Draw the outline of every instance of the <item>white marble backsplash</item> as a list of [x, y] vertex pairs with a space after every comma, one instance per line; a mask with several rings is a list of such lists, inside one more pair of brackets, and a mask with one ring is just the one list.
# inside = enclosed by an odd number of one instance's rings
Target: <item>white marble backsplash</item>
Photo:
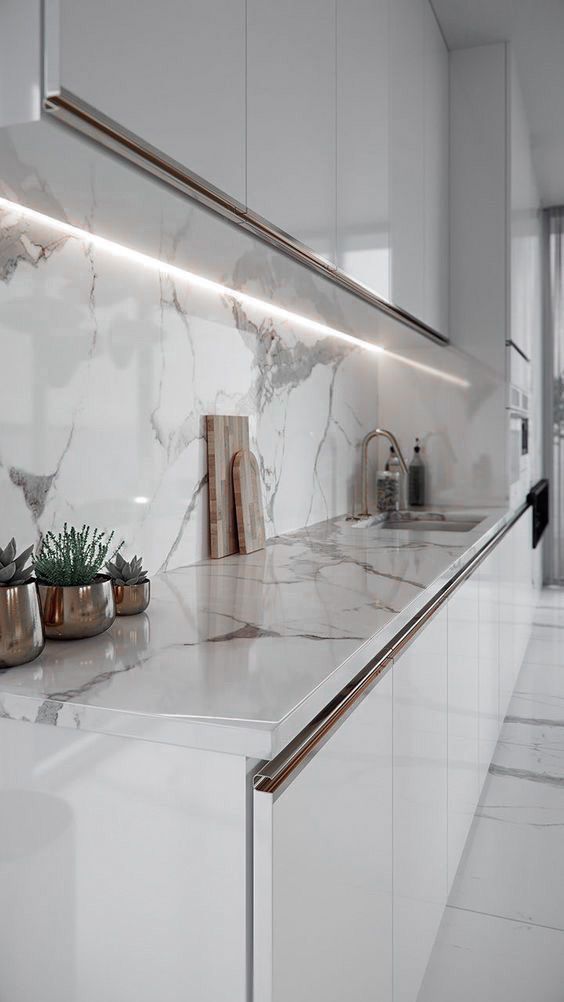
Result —
[[206, 413], [248, 414], [263, 479], [268, 535], [284, 532], [351, 510], [357, 490], [359, 447], [363, 434], [377, 423], [377, 357], [371, 353], [272, 319], [257, 310], [254, 316], [232, 300], [141, 267], [134, 261], [116, 257], [78, 238], [26, 219], [15, 209], [0, 212], [0, 364], [4, 382], [0, 400], [0, 489], [5, 537], [15, 534], [22, 547], [63, 522], [87, 522], [116, 530], [116, 536], [126, 538], [127, 549], [143, 552], [150, 572], [191, 563], [208, 555], [206, 450], [203, 418]]

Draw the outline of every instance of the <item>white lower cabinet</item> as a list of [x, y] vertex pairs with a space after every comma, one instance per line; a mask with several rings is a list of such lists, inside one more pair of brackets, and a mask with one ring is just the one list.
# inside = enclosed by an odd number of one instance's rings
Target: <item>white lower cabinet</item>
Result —
[[392, 1000], [392, 672], [387, 673], [280, 795], [254, 791], [254, 1002], [365, 1002], [369, 999]]
[[479, 618], [478, 646], [479, 660], [478, 689], [479, 697], [478, 750], [479, 788], [483, 786], [495, 749], [499, 732], [500, 710], [500, 572], [501, 560], [497, 547], [479, 567], [475, 576], [478, 586]]
[[462, 584], [449, 601], [447, 606], [448, 618], [448, 886], [450, 890], [473, 817], [480, 789], [479, 745], [479, 586], [475, 574]]
[[254, 791], [254, 1002], [369, 1002], [415, 1002], [494, 751], [505, 707], [521, 666], [535, 604], [529, 517], [524, 515], [422, 630], [328, 740], [278, 795]]
[[244, 757], [0, 717], [0, 999], [4, 1002], [174, 1002], [247, 1002], [247, 834], [246, 765]]
[[393, 723], [394, 851], [394, 1002], [415, 1002], [441, 919], [447, 896], [447, 610], [443, 609], [399, 658], [393, 668], [394, 718]]
[[498, 548], [500, 591], [500, 664], [499, 695], [499, 724], [503, 724], [516, 679], [517, 648], [514, 619], [515, 615], [515, 587], [514, 574], [516, 557], [513, 538], [511, 532], [500, 544]]

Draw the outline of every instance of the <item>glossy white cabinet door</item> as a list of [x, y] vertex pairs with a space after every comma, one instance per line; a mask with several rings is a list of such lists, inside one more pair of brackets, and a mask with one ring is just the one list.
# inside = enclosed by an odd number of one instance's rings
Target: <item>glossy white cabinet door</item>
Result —
[[389, 671], [279, 796], [254, 792], [254, 856], [255, 860], [254, 957], [255, 980], [253, 1002], [366, 1002], [370, 999], [392, 999], [392, 675]]
[[516, 556], [514, 548], [513, 532], [510, 532], [498, 546], [500, 585], [500, 681], [499, 686], [500, 724], [503, 723], [514, 687], [517, 673], [518, 653], [515, 625], [516, 592], [515, 581]]
[[448, 886], [450, 890], [472, 820], [480, 791], [479, 735], [479, 586], [475, 574], [461, 585], [449, 601], [447, 608], [448, 614]]
[[337, 0], [337, 263], [339, 268], [386, 299], [390, 297], [390, 274], [389, 167], [389, 34], [390, 0]]
[[514, 619], [516, 635], [517, 657], [515, 676], [516, 681], [523, 662], [530, 637], [535, 604], [533, 581], [533, 562], [531, 513], [527, 512], [518, 521], [511, 534], [514, 540], [515, 565], [514, 574], [515, 585], [514, 598]]
[[245, 200], [245, 0], [164, 0], [160, 4], [147, 0], [96, 0], [60, 0], [60, 85], [244, 204]]
[[247, 865], [246, 852], [246, 766], [244, 758], [0, 718], [0, 999], [12, 1002], [177, 1002], [181, 999], [215, 1002], [247, 1002], [246, 946]]
[[[506, 45], [501, 43], [455, 50], [450, 53], [450, 197], [451, 237], [450, 242], [451, 336], [455, 343], [492, 367], [503, 381], [505, 377], [505, 339], [507, 335], [507, 154]], [[501, 422], [501, 413], [495, 420]]]
[[394, 762], [394, 1002], [415, 1002], [442, 916], [447, 896], [447, 610], [443, 609], [424, 629], [411, 646], [400, 656], [393, 669], [394, 723]]
[[500, 718], [504, 718], [520, 672], [530, 637], [533, 617], [537, 599], [533, 582], [533, 560], [531, 518], [531, 513], [526, 511], [500, 545], [500, 576], [501, 580], [500, 597]]
[[480, 789], [485, 779], [496, 748], [499, 731], [500, 702], [500, 572], [501, 560], [499, 550], [497, 547], [480, 566], [476, 572], [479, 596], [479, 766], [480, 773], [479, 782]]
[[41, 0], [4, 0], [0, 5], [0, 127], [39, 120], [41, 113]]
[[324, 258], [336, 262], [336, 126], [335, 63], [336, 0], [247, 0], [247, 202], [250, 209], [311, 248]]
[[392, 0], [390, 31], [390, 191], [391, 227], [391, 281], [392, 301], [421, 318], [425, 311], [425, 225], [424, 134], [425, 106], [423, 29], [425, 0]]
[[430, 3], [423, 3], [424, 103], [424, 246], [425, 276], [424, 304], [422, 319], [443, 334], [448, 335], [449, 309], [449, 64], [448, 51]]

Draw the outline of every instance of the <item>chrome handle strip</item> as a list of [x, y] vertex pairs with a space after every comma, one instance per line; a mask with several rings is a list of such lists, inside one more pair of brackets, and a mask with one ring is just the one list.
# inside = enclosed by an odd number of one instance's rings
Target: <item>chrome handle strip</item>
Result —
[[55, 93], [46, 93], [43, 104], [44, 111], [63, 124], [77, 131], [170, 186], [203, 204], [208, 208], [249, 231], [259, 238], [303, 264], [388, 316], [436, 343], [449, 345], [449, 338], [404, 309], [384, 300], [367, 287], [319, 256], [313, 251], [204, 179], [189, 170], [71, 93], [62, 87]]
[[444, 605], [451, 596], [490, 554], [530, 507], [530, 502], [526, 501], [511, 518], [441, 589], [392, 639], [383, 649], [318, 715], [292, 742], [275, 757], [261, 768], [254, 778], [254, 791], [279, 796], [289, 784], [318, 751], [359, 702], [392, 666], [393, 662], [414, 640], [425, 625]]

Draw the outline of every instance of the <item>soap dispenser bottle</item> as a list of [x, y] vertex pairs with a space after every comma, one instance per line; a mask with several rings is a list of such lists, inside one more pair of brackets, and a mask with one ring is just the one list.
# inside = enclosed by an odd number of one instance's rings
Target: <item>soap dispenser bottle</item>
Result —
[[426, 471], [424, 462], [421, 455], [420, 439], [416, 437], [413, 457], [409, 466], [408, 479], [408, 502], [410, 507], [418, 507], [425, 505], [425, 477]]

